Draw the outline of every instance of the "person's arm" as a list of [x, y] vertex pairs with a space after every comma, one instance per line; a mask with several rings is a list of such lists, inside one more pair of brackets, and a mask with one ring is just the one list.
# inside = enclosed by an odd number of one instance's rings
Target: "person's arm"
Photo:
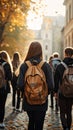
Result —
[[53, 92], [54, 84], [53, 73], [51, 68], [49, 64], [47, 62], [43, 67], [45, 74], [48, 87], [49, 92], [48, 90], [49, 94], [52, 90]]
[[24, 84], [25, 74], [27, 69], [27, 65], [23, 63], [20, 67], [20, 69], [17, 81], [17, 88], [21, 90], [22, 91], [24, 91], [24, 86], [25, 82]]
[[12, 71], [9, 63], [6, 63], [4, 66], [5, 74], [5, 78], [7, 81], [11, 81], [12, 77]]
[[61, 76], [60, 75], [59, 68], [57, 67], [55, 72], [54, 79], [54, 95], [57, 100], [58, 97], [58, 93], [60, 81]]

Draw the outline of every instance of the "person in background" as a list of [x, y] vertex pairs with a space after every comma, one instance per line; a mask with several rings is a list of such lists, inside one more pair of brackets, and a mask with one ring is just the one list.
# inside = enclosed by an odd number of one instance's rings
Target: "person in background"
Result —
[[53, 55], [52, 64], [53, 74], [55, 74], [55, 69], [56, 71], [57, 66], [61, 61], [60, 57], [58, 52], [54, 52]]
[[5, 77], [5, 85], [1, 88], [0, 89], [0, 128], [4, 128], [5, 126], [4, 122], [5, 110], [5, 106], [7, 98], [8, 93], [10, 93], [10, 82], [12, 78], [12, 67], [9, 54], [5, 51], [1, 51], [0, 54], [0, 63], [3, 64], [4, 71]]
[[51, 55], [49, 59], [49, 64], [52, 69], [52, 63], [53, 55]]
[[[60, 89], [60, 84], [61, 86], [62, 82], [63, 75], [65, 68], [64, 66], [61, 62], [57, 67], [54, 78], [55, 86], [54, 90], [55, 92], [55, 97], [59, 99], [60, 114], [61, 121], [63, 129], [64, 130], [70, 130], [71, 129], [72, 117], [72, 110], [73, 98], [69, 98], [64, 96], [62, 93]], [[64, 54], [64, 60], [63, 61], [67, 66], [72, 65], [73, 65], [73, 57], [72, 59], [73, 53], [73, 48], [71, 47], [67, 47], [66, 49], [65, 47]]]
[[[50, 107], [53, 108], [54, 107], [53, 104], [54, 106], [53, 101], [54, 103], [53, 99], [54, 93], [52, 90], [50, 93], [50, 103], [51, 103]], [[49, 59], [49, 64], [52, 70], [52, 63], [53, 55], [51, 55]]]
[[13, 89], [12, 93], [13, 91], [12, 96], [12, 100], [13, 112], [15, 109], [18, 113], [20, 111], [19, 108], [20, 110], [20, 105], [21, 93], [19, 89], [17, 89], [17, 82], [18, 74], [18, 70], [20, 66], [21, 62], [21, 60], [19, 52], [14, 52], [12, 61], [13, 71], [13, 77], [11, 82], [12, 84], [12, 91]]
[[[48, 106], [48, 97], [47, 95], [47, 99], [45, 103], [40, 105], [30, 105], [27, 101], [24, 93], [23, 100], [23, 110], [26, 111], [29, 118], [28, 126], [28, 130], [43, 130], [44, 119], [45, 117]], [[40, 43], [36, 41], [35, 41], [30, 44], [28, 52], [23, 64], [21, 65], [20, 70], [20, 71], [17, 83], [19, 87], [22, 91], [25, 91], [25, 75], [28, 68], [27, 63], [26, 65], [26, 61], [30, 61], [32, 65], [33, 63], [34, 65], [34, 60], [36, 64], [36, 65], [40, 63], [43, 60], [42, 55], [42, 48]], [[48, 86], [48, 90], [51, 91], [53, 88], [53, 82], [54, 84], [52, 72], [51, 68], [48, 63], [44, 62], [43, 66], [42, 67], [43, 72], [45, 73], [47, 85]]]
[[[59, 53], [58, 52], [54, 52], [53, 55], [53, 60], [52, 58], [51, 63], [53, 74], [54, 77], [55, 73], [57, 67], [59, 63], [60, 65], [61, 59], [59, 57]], [[55, 98], [55, 109], [57, 115], [59, 109], [58, 100], [59, 99]], [[53, 91], [53, 95], [52, 99], [54, 99], [54, 89]], [[54, 104], [53, 105], [54, 107]]]
[[[61, 61], [60, 57], [58, 52], [54, 52], [53, 55], [54, 58], [53, 61], [54, 64], [53, 64], [54, 69], [53, 72], [55, 76], [55, 72], [58, 65]], [[58, 102], [58, 98], [55, 98], [55, 107], [56, 113], [58, 113], [59, 107]], [[54, 63], [54, 62], [55, 62], [56, 63]]]

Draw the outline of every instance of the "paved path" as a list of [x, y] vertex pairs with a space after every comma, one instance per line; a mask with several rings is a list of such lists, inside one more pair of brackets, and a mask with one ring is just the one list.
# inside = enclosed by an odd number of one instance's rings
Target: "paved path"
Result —
[[[23, 112], [17, 113], [18, 112], [13, 112], [11, 104], [12, 95], [10, 94], [9, 93], [6, 105], [6, 110], [5, 119], [5, 123], [6, 125], [5, 130], [27, 130], [28, 121], [28, 117], [26, 113], [27, 112]], [[56, 115], [55, 110], [53, 110], [49, 107], [47, 112], [46, 115], [44, 123], [44, 129], [42, 130], [62, 130], [60, 119], [60, 117], [59, 113], [57, 114]], [[73, 123], [72, 125], [72, 129], [70, 130], [73, 130]]]

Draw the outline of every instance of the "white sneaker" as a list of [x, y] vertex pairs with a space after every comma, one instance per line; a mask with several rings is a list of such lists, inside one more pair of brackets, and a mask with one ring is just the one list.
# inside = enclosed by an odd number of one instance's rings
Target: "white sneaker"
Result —
[[5, 126], [5, 124], [4, 123], [0, 123], [0, 128], [4, 128]]

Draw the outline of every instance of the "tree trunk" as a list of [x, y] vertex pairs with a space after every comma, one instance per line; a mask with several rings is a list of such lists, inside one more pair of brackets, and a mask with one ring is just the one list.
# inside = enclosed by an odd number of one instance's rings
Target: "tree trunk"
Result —
[[5, 24], [1, 25], [0, 26], [0, 45], [4, 39], [3, 40], [3, 35], [5, 27]]

